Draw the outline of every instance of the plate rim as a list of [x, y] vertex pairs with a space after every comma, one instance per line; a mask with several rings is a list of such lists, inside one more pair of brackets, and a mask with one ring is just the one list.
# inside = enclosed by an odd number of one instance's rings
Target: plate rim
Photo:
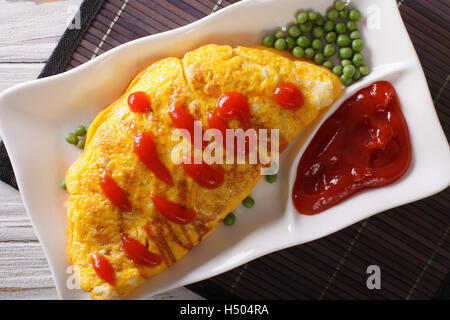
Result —
[[[273, 1], [261, 0], [245, 0], [234, 4], [185, 26], [158, 34], [148, 36], [131, 41], [114, 48], [107, 52], [93, 59], [78, 67], [63, 73], [49, 77], [35, 80], [20, 84], [6, 90], [0, 94], [0, 115], [4, 114], [8, 109], [7, 105], [2, 102], [10, 96], [34, 86], [36, 84], [44, 86], [60, 80], [61, 79], [69, 78], [77, 74], [81, 74], [92, 66], [107, 59], [111, 56], [129, 47], [132, 47], [151, 40], [155, 40], [172, 36], [198, 26], [220, 15], [228, 14], [228, 12], [244, 6]], [[415, 54], [414, 61], [418, 66], [421, 73], [421, 80], [425, 81], [428, 98], [433, 106], [432, 110], [437, 121], [438, 128], [441, 132], [442, 136], [446, 139], [433, 102], [431, 98], [431, 94], [425, 76], [423, 69], [399, 11], [395, 0], [390, 1], [395, 4], [396, 12], [403, 28], [404, 33], [408, 35], [408, 41], [412, 47], [412, 51]], [[53, 260], [49, 258], [49, 247], [42, 242], [40, 232], [35, 226], [35, 222], [27, 201], [23, 199], [24, 204], [27, 214], [31, 221], [45, 255], [49, 264], [59, 297], [64, 298], [63, 292], [60, 288], [61, 284], [57, 277]], [[21, 171], [16, 168], [18, 162], [15, 158], [15, 152], [11, 152], [10, 156], [20, 191], [27, 178], [21, 177]], [[1, 120], [0, 122], [0, 132], [8, 152], [13, 142], [5, 132]], [[438, 187], [431, 191], [426, 195], [421, 196], [416, 199], [403, 203], [407, 203], [428, 197], [441, 191], [447, 188], [450, 181], [446, 184]], [[289, 243], [285, 246], [267, 252], [258, 256], [253, 256], [248, 259], [244, 263], [270, 253], [298, 244], [302, 243]], [[351, 225], [383, 211], [377, 211], [355, 222], [349, 223]], [[342, 227], [337, 227], [337, 230], [317, 238], [326, 236], [338, 230], [342, 230]], [[155, 293], [151, 293], [142, 297], [145, 298]], [[311, 141], [313, 135], [312, 133], [308, 141]], [[210, 277], [215, 275], [207, 275], [204, 279]], [[318, 239], [316, 238], [309, 240], [312, 241]], [[398, 205], [392, 206], [397, 207]]]

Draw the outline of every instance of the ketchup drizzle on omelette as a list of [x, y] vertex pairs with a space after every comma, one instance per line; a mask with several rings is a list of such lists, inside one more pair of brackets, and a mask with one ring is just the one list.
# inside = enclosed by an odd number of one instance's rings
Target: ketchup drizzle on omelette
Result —
[[158, 265], [162, 262], [163, 258], [160, 256], [150, 251], [142, 244], [138, 241], [130, 237], [126, 234], [122, 234], [122, 243], [126, 253], [128, 257], [136, 263], [146, 266], [150, 267], [154, 267]]
[[357, 192], [364, 189], [385, 186], [394, 182], [401, 178], [409, 168], [412, 155], [409, 131], [404, 117], [402, 113], [396, 92], [391, 84], [381, 80], [359, 91], [345, 102], [320, 128], [312, 140], [302, 157], [299, 164], [293, 191], [293, 201], [296, 208], [300, 213], [310, 215], [319, 213], [341, 202]]
[[152, 111], [151, 106], [151, 102], [150, 98], [146, 93], [141, 91], [137, 91], [129, 95], [127, 102], [128, 102], [129, 107], [132, 112], [140, 113], [144, 113]]
[[200, 126], [197, 130], [198, 131], [197, 135], [200, 135], [198, 141], [196, 140], [195, 129], [196, 123], [194, 118], [187, 109], [185, 109], [180, 103], [176, 102], [169, 107], [168, 112], [170, 118], [174, 126], [178, 129], [183, 129], [189, 132], [191, 144], [198, 149], [201, 149], [207, 145], [203, 141], [203, 133]]
[[224, 143], [225, 142], [226, 134], [226, 130], [229, 129], [228, 123], [214, 113], [210, 112], [209, 111], [207, 115], [208, 127], [211, 129], [215, 129], [219, 130], [222, 134], [223, 138]]
[[97, 275], [102, 279], [108, 283], [113, 286], [115, 286], [116, 282], [114, 270], [110, 263], [102, 254], [98, 253], [93, 253], [91, 257], [91, 261], [94, 269]]
[[160, 214], [170, 221], [177, 224], [184, 225], [189, 223], [195, 219], [197, 213], [193, 210], [188, 208], [156, 195], [152, 195], [151, 198], [156, 209]]
[[100, 175], [100, 185], [107, 198], [116, 206], [123, 211], [128, 212], [132, 212], [132, 206], [125, 192], [110, 175], [107, 174], [104, 170]]
[[[230, 129], [226, 121], [224, 120], [219, 116], [214, 113], [210, 112], [209, 111], [207, 115], [208, 127], [211, 129], [216, 129], [220, 131], [222, 135], [222, 145], [226, 150], [230, 149], [229, 153], [230, 152], [234, 152], [238, 148], [236, 146], [237, 144], [235, 139], [234, 142], [236, 143], [228, 144], [227, 143], [227, 138], [226, 129]], [[230, 150], [231, 146], [235, 147], [232, 151], [231, 148]]]
[[274, 93], [274, 98], [277, 103], [282, 107], [286, 109], [295, 111], [301, 108], [304, 104], [304, 96], [300, 89], [296, 85], [292, 83], [287, 82], [275, 88]]
[[154, 141], [153, 136], [150, 132], [145, 132], [137, 135], [134, 141], [134, 151], [149, 170], [153, 172], [155, 176], [170, 186], [173, 186], [173, 182], [172, 177], [170, 172], [164, 165], [161, 161], [157, 153], [156, 148]]
[[223, 169], [219, 166], [212, 166], [202, 161], [201, 163], [194, 163], [194, 157], [189, 158], [185, 154], [182, 159], [183, 166], [187, 174], [197, 183], [201, 186], [208, 189], [215, 189], [221, 186], [224, 182], [224, 173]]
[[217, 108], [221, 117], [229, 120], [235, 118], [241, 121], [243, 125], [245, 130], [251, 127], [251, 117], [250, 110], [247, 98], [243, 94], [236, 92], [229, 92], [220, 96], [217, 102]]

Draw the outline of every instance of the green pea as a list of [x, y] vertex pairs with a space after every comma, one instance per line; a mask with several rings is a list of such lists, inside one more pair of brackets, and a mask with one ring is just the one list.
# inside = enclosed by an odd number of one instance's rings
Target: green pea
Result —
[[324, 55], [321, 53], [316, 53], [314, 57], [314, 62], [318, 64], [322, 64], [324, 60]]
[[361, 77], [362, 76], [359, 70], [356, 70], [354, 76], [353, 75], [353, 80], [358, 81]]
[[329, 10], [327, 14], [328, 18], [328, 19], [333, 21], [339, 18], [339, 11], [335, 9], [330, 9], [332, 10]]
[[352, 61], [348, 59], [344, 59], [342, 60], [341, 61], [341, 65], [344, 67], [348, 65], [351, 65], [352, 63]]
[[334, 64], [333, 61], [329, 60], [327, 60], [323, 62], [323, 66], [331, 70], [334, 68]]
[[308, 48], [310, 45], [311, 41], [309, 37], [305, 36], [300, 36], [297, 40], [297, 45], [301, 47], [302, 48]]
[[370, 72], [369, 68], [365, 65], [363, 65], [359, 67], [359, 70], [363, 76], [365, 76], [369, 74]]
[[81, 126], [77, 126], [74, 132], [77, 136], [84, 136], [86, 133], [87, 132], [85, 126], [79, 125]]
[[351, 65], [348, 65], [343, 68], [343, 74], [347, 77], [352, 78], [354, 75], [356, 71], [356, 70], [355, 66]]
[[277, 39], [275, 42], [274, 46], [275, 48], [276, 49], [281, 51], [286, 49], [287, 43], [286, 45], [286, 40], [284, 39]]
[[339, 76], [341, 76], [343, 71], [343, 67], [340, 65], [335, 66], [332, 70], [333, 72], [334, 73]]
[[345, 8], [339, 12], [339, 18], [343, 19], [347, 19], [349, 15], [349, 9], [347, 8]]
[[293, 48], [292, 52], [295, 57], [300, 58], [304, 56], [304, 49], [302, 47], [298, 46], [297, 46]]
[[356, 30], [354, 32], [353, 30], [350, 34], [350, 38], [353, 40], [358, 39], [360, 39], [360, 31]]
[[254, 206], [255, 202], [253, 198], [249, 196], [245, 198], [242, 203], [246, 208], [252, 208]]
[[305, 50], [304, 57], [310, 59], [314, 56], [315, 53], [314, 49], [310, 48], [306, 48]]
[[336, 0], [334, 4], [334, 8], [339, 11], [340, 11], [344, 9], [346, 4], [344, 1], [340, 0]]
[[325, 57], [330, 57], [334, 56], [336, 52], [336, 47], [335, 49], [334, 45], [330, 44], [326, 44], [323, 51]]
[[298, 24], [302, 24], [306, 22], [308, 19], [308, 14], [306, 12], [302, 11], [298, 13], [296, 17], [296, 20]]
[[324, 25], [324, 30], [327, 32], [334, 30], [334, 28], [335, 26], [333, 21], [329, 20], [327, 20]]
[[355, 22], [353, 21], [348, 21], [346, 24], [347, 29], [349, 32], [353, 31], [357, 29], [357, 26]]
[[347, 29], [345, 24], [341, 22], [340, 22], [335, 25], [335, 29], [336, 33], [341, 34], [342, 34], [346, 33]]
[[223, 219], [223, 223], [228, 226], [230, 226], [234, 225], [234, 224], [236, 220], [236, 216], [232, 212], [230, 213]]
[[65, 137], [65, 139], [68, 143], [76, 145], [78, 142], [78, 138], [76, 134], [71, 132], [72, 133], [68, 133]]
[[77, 147], [82, 150], [84, 149], [85, 145], [85, 140], [83, 139], [79, 139], [77, 143]]
[[339, 47], [346, 47], [350, 45], [351, 44], [351, 40], [348, 36], [344, 34], [340, 34], [337, 38], [336, 43]]
[[349, 16], [350, 20], [354, 21], [356, 22], [361, 20], [361, 15], [360, 11], [359, 11], [355, 9], [354, 9], [350, 11]]
[[324, 33], [324, 29], [321, 27], [317, 26], [312, 29], [312, 33], [313, 37], [317, 38], [321, 38], [322, 37]]
[[319, 14], [314, 22], [315, 25], [319, 26], [323, 26], [325, 24], [325, 20], [323, 16]]
[[359, 39], [356, 39], [352, 41], [352, 49], [357, 52], [361, 52], [364, 48], [364, 44], [363, 40]]
[[328, 43], [332, 43], [336, 41], [337, 38], [337, 34], [334, 32], [328, 32], [325, 37], [325, 38]]
[[266, 175], [265, 178], [268, 183], [272, 183], [276, 182], [277, 178], [277, 175], [275, 174], [273, 175]]
[[317, 13], [313, 12], [314, 11], [309, 11], [308, 14], [308, 18], [310, 21], [314, 21], [316, 20], [318, 16]]
[[348, 47], [344, 47], [339, 49], [339, 56], [343, 59], [348, 59], [352, 57], [353, 53], [352, 49]]
[[273, 46], [275, 42], [275, 37], [272, 35], [268, 35], [263, 38], [262, 44], [267, 47], [273, 47]]
[[321, 40], [317, 38], [313, 40], [311, 44], [311, 47], [316, 50], [320, 50], [321, 49], [323, 45]]
[[287, 50], [291, 51], [296, 45], [296, 43], [295, 39], [291, 37], [287, 37], [285, 40], [286, 42], [286, 46]]
[[300, 28], [296, 25], [291, 25], [293, 26], [289, 27], [288, 32], [289, 36], [294, 37], [292, 38], [296, 38], [299, 37], [301, 33]]
[[63, 190], [67, 190], [67, 187], [65, 179], [62, 179], [60, 182], [60, 188]]
[[286, 38], [285, 37], [285, 32], [282, 30], [278, 30], [275, 34], [275, 38], [278, 39]]
[[312, 22], [310, 21], [308, 21], [300, 25], [300, 28], [301, 32], [306, 33], [310, 32], [312, 28]]
[[352, 78], [350, 78], [344, 75], [341, 75], [340, 78], [342, 82], [345, 86], [349, 86], [352, 82]]
[[355, 53], [352, 59], [352, 63], [356, 66], [359, 67], [363, 65], [364, 63], [364, 59], [363, 55], [359, 53]]

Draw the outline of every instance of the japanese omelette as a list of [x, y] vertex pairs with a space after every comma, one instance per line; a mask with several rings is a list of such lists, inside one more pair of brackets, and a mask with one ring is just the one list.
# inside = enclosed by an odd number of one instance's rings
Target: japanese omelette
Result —
[[[121, 97], [100, 113], [89, 128], [84, 151], [72, 165], [66, 176], [67, 189], [70, 195], [67, 204], [69, 225], [67, 255], [82, 289], [90, 293], [93, 299], [114, 299], [124, 297], [145, 280], [156, 275], [169, 267], [205, 238], [255, 187], [261, 176], [261, 164], [241, 164], [187, 165], [173, 163], [171, 156], [172, 149], [180, 142], [172, 139], [173, 132], [181, 128], [188, 128], [194, 119], [202, 122], [203, 128], [211, 127], [211, 123], [219, 123], [230, 128], [256, 128], [279, 129], [279, 141], [280, 151], [284, 150], [290, 141], [324, 109], [332, 105], [342, 92], [342, 84], [338, 77], [325, 68], [306, 61], [294, 60], [268, 49], [222, 46], [211, 44], [186, 53], [182, 59], [171, 57], [154, 62], [134, 79]], [[296, 108], [282, 107], [280, 100], [273, 98], [277, 87], [288, 84], [302, 94], [302, 105]], [[226, 93], [229, 101], [241, 102], [243, 109], [228, 109], [218, 102]]]

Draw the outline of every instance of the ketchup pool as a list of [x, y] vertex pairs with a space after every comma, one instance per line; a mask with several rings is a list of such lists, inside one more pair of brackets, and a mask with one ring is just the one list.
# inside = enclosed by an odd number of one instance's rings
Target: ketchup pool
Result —
[[298, 165], [296, 180], [293, 189], [293, 203], [299, 213], [309, 215], [317, 214], [343, 201], [354, 194], [368, 188], [381, 187], [391, 184], [401, 178], [407, 171], [411, 163], [412, 153], [408, 128], [400, 106], [397, 94], [393, 86], [388, 81], [376, 82], [361, 90], [344, 102], [334, 114], [323, 123], [305, 151]]

